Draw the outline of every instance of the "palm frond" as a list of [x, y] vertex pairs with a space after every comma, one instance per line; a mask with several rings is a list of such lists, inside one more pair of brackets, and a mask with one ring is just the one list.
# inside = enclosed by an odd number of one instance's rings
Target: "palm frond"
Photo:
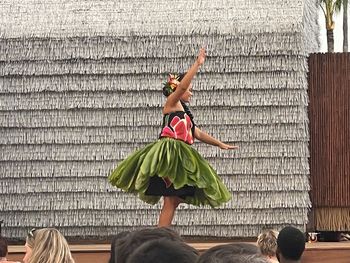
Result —
[[343, 2], [343, 0], [336, 0], [333, 5], [333, 8], [335, 12], [339, 12], [341, 9]]
[[320, 6], [323, 12], [325, 17], [327, 16], [326, 12], [323, 6], [320, 4]]

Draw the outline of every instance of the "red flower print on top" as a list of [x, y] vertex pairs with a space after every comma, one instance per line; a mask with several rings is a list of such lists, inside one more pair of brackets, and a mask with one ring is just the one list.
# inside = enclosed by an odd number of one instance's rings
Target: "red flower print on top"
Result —
[[192, 122], [189, 116], [185, 113], [183, 119], [181, 119], [177, 116], [174, 117], [171, 122], [169, 126], [165, 126], [162, 131], [160, 136], [163, 137], [168, 137], [181, 140], [189, 144], [193, 144], [193, 137], [191, 127], [192, 129]]

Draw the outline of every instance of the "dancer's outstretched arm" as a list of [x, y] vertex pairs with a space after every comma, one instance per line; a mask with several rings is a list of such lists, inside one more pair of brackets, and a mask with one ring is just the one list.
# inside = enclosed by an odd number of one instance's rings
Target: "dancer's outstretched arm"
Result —
[[219, 140], [214, 138], [208, 134], [202, 131], [197, 127], [195, 127], [195, 135], [194, 133], [195, 138], [203, 142], [211, 145], [220, 147], [222, 149], [235, 149], [239, 148], [238, 146], [230, 145], [224, 143]]
[[182, 95], [184, 94], [191, 83], [192, 80], [198, 71], [200, 67], [204, 62], [206, 57], [206, 52], [204, 48], [201, 48], [199, 52], [198, 56], [196, 60], [187, 72], [184, 77], [180, 82], [179, 84], [173, 93], [169, 95], [166, 102], [165, 107], [172, 108], [180, 101]]

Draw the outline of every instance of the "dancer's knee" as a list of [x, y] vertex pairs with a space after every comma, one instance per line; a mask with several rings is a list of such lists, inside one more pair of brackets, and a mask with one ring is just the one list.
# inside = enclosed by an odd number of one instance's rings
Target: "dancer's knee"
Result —
[[179, 197], [173, 196], [169, 196], [171, 197], [164, 197], [164, 205], [168, 207], [173, 207], [171, 208], [176, 209], [181, 202], [181, 199]]

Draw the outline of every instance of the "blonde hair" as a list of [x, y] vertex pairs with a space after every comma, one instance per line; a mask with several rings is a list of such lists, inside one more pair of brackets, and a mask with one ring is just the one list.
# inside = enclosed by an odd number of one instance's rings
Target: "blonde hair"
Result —
[[42, 228], [44, 229], [39, 229], [32, 232], [28, 236], [26, 241], [28, 246], [32, 249], [32, 253], [29, 259], [28, 263], [74, 263], [68, 244], [66, 240], [62, 234], [56, 229], [52, 228]]
[[276, 256], [277, 244], [278, 231], [272, 230], [266, 230], [259, 235], [257, 240], [257, 244], [262, 254], [266, 256], [270, 256], [271, 257]]

